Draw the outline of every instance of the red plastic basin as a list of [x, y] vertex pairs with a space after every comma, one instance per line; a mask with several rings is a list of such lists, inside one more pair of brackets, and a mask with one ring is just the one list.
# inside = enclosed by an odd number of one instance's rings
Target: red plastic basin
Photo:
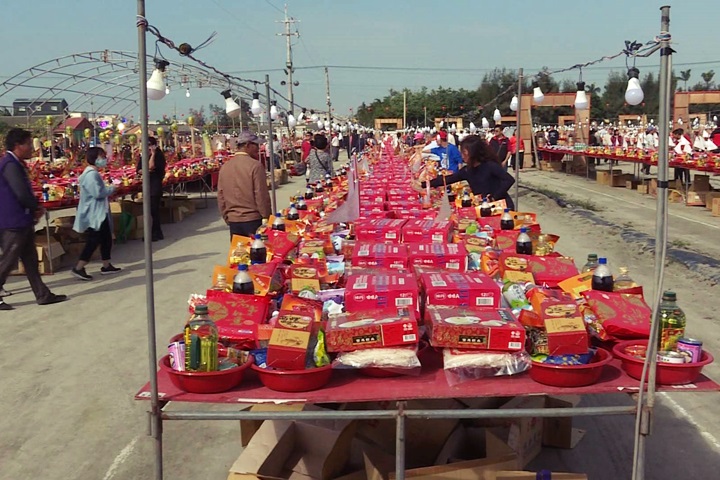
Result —
[[260, 379], [264, 386], [272, 390], [283, 392], [302, 392], [316, 390], [321, 388], [329, 382], [332, 372], [331, 365], [317, 368], [302, 370], [289, 370], [267, 369], [252, 365], [252, 369], [257, 372]]
[[530, 377], [536, 382], [547, 385], [561, 387], [580, 387], [594, 384], [598, 381], [602, 373], [603, 369], [613, 358], [611, 354], [607, 351], [599, 348], [590, 363], [585, 365], [552, 365], [533, 361], [530, 370]]
[[[674, 364], [658, 362], [656, 373], [656, 384], [665, 385], [680, 385], [692, 383], [698, 378], [704, 366], [712, 363], [714, 359], [711, 354], [703, 350], [700, 362], [692, 363]], [[630, 340], [616, 344], [613, 348], [613, 354], [622, 361], [622, 368], [629, 376], [635, 379], [641, 379], [644, 359], [639, 358], [625, 353], [625, 349], [629, 346], [640, 345], [647, 346], [648, 340]]]
[[251, 355], [243, 365], [231, 369], [213, 372], [184, 372], [173, 370], [170, 365], [169, 360], [169, 354], [160, 359], [159, 364], [161, 370], [167, 372], [173, 385], [184, 391], [192, 393], [218, 393], [227, 391], [235, 387], [241, 383], [245, 371], [254, 363]]

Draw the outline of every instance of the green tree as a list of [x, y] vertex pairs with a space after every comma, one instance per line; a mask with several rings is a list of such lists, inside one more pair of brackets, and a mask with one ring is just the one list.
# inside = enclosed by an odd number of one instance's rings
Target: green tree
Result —
[[690, 79], [691, 75], [691, 69], [687, 69], [689, 70], [682, 71], [681, 70], [679, 79], [684, 82], [684, 88], [686, 92], [687, 90], [687, 83]]
[[710, 90], [711, 88], [712, 79], [713, 79], [715, 73], [714, 70], [710, 70], [710, 71], [702, 73], [701, 76], [703, 80], [705, 83], [706, 90]]

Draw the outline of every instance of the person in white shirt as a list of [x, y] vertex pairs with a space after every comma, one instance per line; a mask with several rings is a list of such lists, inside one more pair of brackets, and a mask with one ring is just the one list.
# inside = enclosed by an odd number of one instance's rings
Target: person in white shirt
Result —
[[333, 162], [337, 162], [339, 158], [340, 139], [338, 133], [334, 133], [332, 134], [331, 145], [331, 155]]
[[[692, 146], [689, 140], [684, 135], [684, 131], [681, 127], [672, 131], [670, 141], [670, 146], [676, 154], [680, 155], [685, 154], [692, 154]], [[687, 186], [690, 182], [690, 173], [689, 169], [679, 168], [675, 167], [674, 170], [674, 180], [680, 180]]]

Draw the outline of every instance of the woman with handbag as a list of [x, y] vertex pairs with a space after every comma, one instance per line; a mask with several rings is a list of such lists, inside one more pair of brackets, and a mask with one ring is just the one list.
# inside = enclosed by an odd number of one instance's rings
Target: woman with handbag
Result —
[[326, 175], [334, 176], [333, 164], [331, 154], [327, 151], [328, 141], [326, 136], [322, 134], [316, 134], [314, 138], [314, 143], [313, 148], [307, 158], [307, 162], [309, 170], [309, 183], [313, 184], [324, 180]]

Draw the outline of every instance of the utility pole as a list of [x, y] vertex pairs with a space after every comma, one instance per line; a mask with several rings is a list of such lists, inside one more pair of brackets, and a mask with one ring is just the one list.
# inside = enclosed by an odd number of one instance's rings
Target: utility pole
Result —
[[403, 130], [407, 129], [407, 89], [404, 89], [403, 92]]
[[328, 112], [328, 121], [332, 126], [332, 112], [331, 105], [330, 88], [329, 71], [326, 65], [324, 68], [326, 83], [326, 96]]
[[285, 72], [287, 76], [288, 95], [289, 101], [288, 111], [293, 113], [294, 107], [293, 80], [293, 75], [294, 71], [293, 66], [291, 37], [299, 37], [300, 35], [298, 31], [292, 32], [290, 31], [291, 25], [297, 23], [298, 21], [288, 16], [287, 3], [284, 9], [285, 15], [284, 20], [276, 23], [283, 23], [285, 27], [285, 31], [276, 35], [286, 37], [286, 49], [287, 53], [286, 60], [286, 67]]

